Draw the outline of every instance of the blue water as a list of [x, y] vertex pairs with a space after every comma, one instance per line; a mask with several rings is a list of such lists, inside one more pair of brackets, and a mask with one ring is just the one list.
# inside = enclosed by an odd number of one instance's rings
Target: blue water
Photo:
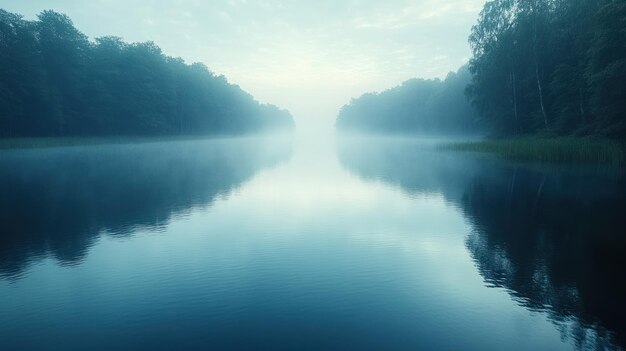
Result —
[[248, 138], [0, 151], [0, 220], [4, 223], [0, 240], [0, 350], [170, 350], [174, 349], [225, 350], [527, 350], [620, 349], [625, 345], [624, 226], [625, 185], [621, 170], [592, 167], [571, 168], [513, 164], [482, 156], [438, 151], [432, 141], [365, 139], [317, 142]]

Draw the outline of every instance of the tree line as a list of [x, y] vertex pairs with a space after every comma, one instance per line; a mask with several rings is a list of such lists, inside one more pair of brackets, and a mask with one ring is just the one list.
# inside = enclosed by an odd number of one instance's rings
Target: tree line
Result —
[[[369, 131], [392, 132], [436, 131], [457, 132], [483, 127], [496, 136], [535, 135], [553, 136], [566, 135], [597, 135], [623, 139], [626, 134], [626, 2], [622, 0], [492, 0], [486, 2], [469, 37], [472, 54], [467, 73], [466, 67], [443, 81], [433, 80], [410, 80], [401, 86], [379, 94], [366, 94], [347, 105], [340, 111], [336, 127]], [[463, 91], [474, 110], [473, 112], [461, 98]]]
[[505, 136], [540, 133], [551, 135], [600, 135], [622, 138], [626, 135], [626, 2], [622, 0], [495, 0], [486, 2], [469, 39], [473, 54], [470, 64], [473, 79], [467, 91], [473, 105], [496, 134]]
[[68, 16], [52, 11], [43, 11], [35, 21], [24, 20], [22, 16], [0, 9], [0, 137], [73, 136], [203, 134], [235, 134], [293, 127], [293, 121], [289, 112], [272, 105], [262, 104], [237, 86], [229, 83], [224, 76], [217, 76], [201, 63], [187, 64], [181, 59], [166, 56], [154, 42], [128, 43], [117, 37], [102, 37], [91, 41], [75, 27]]
[[336, 126], [339, 130], [346, 131], [396, 133], [461, 133], [476, 132], [481, 128], [476, 111], [471, 107], [466, 98], [464, 92], [471, 79], [471, 75], [466, 65], [455, 72], [450, 72], [444, 80], [436, 79], [411, 79], [399, 86], [380, 93], [367, 93], [343, 106], [336, 121]]

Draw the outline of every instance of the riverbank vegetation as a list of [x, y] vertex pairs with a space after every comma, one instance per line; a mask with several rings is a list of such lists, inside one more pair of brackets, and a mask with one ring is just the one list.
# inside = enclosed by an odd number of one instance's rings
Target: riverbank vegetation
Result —
[[589, 137], [554, 137], [550, 138], [531, 136], [523, 137], [488, 139], [479, 141], [442, 144], [439, 149], [458, 151], [482, 152], [491, 153], [508, 160], [532, 161], [555, 163], [593, 163], [619, 165], [623, 165], [626, 158], [626, 148], [624, 144], [613, 139]]
[[68, 16], [52, 11], [43, 11], [35, 21], [26, 21], [19, 15], [0, 10], [0, 137], [66, 137], [132, 135], [240, 134], [261, 131], [293, 128], [293, 121], [290, 113], [275, 106], [259, 103], [249, 94], [199, 63], [188, 65], [181, 59], [164, 55], [159, 47], [152, 42], [128, 43], [117, 37], [101, 37], [91, 41], [75, 27]]
[[404, 133], [427, 132], [451, 133], [483, 131], [493, 139], [475, 142], [445, 145], [447, 149], [487, 152], [494, 152], [506, 158], [555, 162], [585, 162], [622, 163], [624, 159], [624, 142], [626, 138], [626, 17], [626, 2], [610, 0], [491, 0], [485, 4], [468, 40], [473, 53], [468, 65], [444, 80], [411, 80], [397, 88], [378, 94], [366, 94], [347, 105], [341, 110], [336, 123], [339, 130], [348, 129], [369, 132], [400, 132]]
[[624, 25], [626, 18], [626, 3], [622, 1], [603, 0], [595, 1], [554, 0], [550, 1], [495, 0], [487, 2], [469, 39], [474, 54], [469, 66], [473, 78], [467, 89], [467, 95], [482, 119], [497, 139], [449, 145], [452, 149], [495, 153], [507, 159], [553, 162], [590, 162], [610, 164], [623, 164], [626, 133], [626, 33]]

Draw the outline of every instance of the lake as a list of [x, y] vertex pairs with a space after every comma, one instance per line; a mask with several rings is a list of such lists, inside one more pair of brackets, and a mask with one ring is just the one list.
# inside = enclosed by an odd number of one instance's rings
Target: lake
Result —
[[168, 350], [175, 349], [228, 350], [535, 350], [622, 349], [626, 344], [626, 179], [622, 170], [592, 166], [548, 166], [505, 162], [483, 155], [439, 151], [436, 140], [368, 138], [308, 140], [239, 138], [0, 151], [0, 350]]

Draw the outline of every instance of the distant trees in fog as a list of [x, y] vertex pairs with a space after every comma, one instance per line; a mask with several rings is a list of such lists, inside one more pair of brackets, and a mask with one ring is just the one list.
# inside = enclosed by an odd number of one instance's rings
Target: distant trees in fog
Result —
[[456, 72], [449, 73], [445, 80], [434, 79], [430, 80], [422, 79], [411, 79], [399, 86], [380, 93], [367, 93], [358, 98], [353, 100], [342, 108], [335, 125], [339, 130], [348, 131], [397, 133], [459, 133], [476, 132], [480, 127], [477, 114], [465, 97], [465, 90], [471, 79], [468, 69], [465, 65]]
[[102, 37], [92, 42], [76, 28], [68, 16], [52, 11], [43, 11], [36, 21], [26, 21], [19, 15], [0, 10], [0, 137], [41, 136], [136, 135], [196, 134], [215, 133], [233, 134], [278, 128], [292, 128], [293, 122], [290, 113], [274, 106], [260, 104], [236, 85], [229, 84], [223, 76], [216, 76], [202, 64], [186, 65], [182, 59], [165, 56], [159, 47], [151, 42], [129, 44], [116, 37]]

